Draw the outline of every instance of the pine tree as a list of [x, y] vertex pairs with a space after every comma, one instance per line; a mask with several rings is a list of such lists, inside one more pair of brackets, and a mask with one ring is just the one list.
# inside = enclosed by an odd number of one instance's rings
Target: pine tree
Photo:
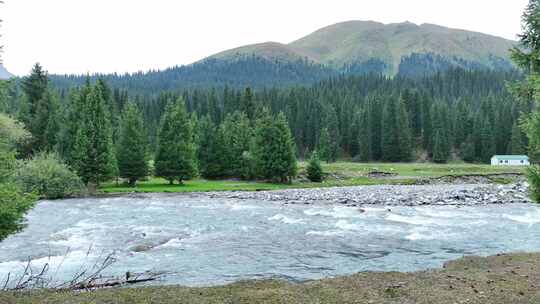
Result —
[[161, 126], [158, 138], [158, 147], [155, 159], [155, 175], [167, 179], [171, 185], [176, 179], [181, 185], [184, 180], [188, 180], [196, 176], [197, 172], [196, 159], [196, 147], [193, 141], [194, 139], [193, 134], [192, 123], [186, 109], [186, 106], [183, 98], [179, 98], [175, 103], [168, 103]]
[[522, 131], [518, 123], [515, 123], [512, 128], [511, 137], [511, 139], [508, 148], [508, 154], [513, 155], [522, 155], [526, 153], [523, 143], [523, 138]]
[[251, 89], [249, 87], [245, 89], [244, 94], [241, 98], [241, 106], [240, 108], [242, 113], [246, 114], [249, 120], [253, 120], [255, 117], [256, 110], [256, 106]]
[[75, 168], [76, 164], [75, 149], [75, 143], [79, 129], [83, 122], [83, 114], [86, 103], [86, 98], [91, 87], [88, 84], [83, 87], [74, 89], [70, 91], [68, 101], [61, 116], [61, 121], [60, 132], [58, 136], [58, 143], [57, 150], [65, 161], [71, 168]]
[[412, 134], [409, 120], [407, 111], [404, 103], [399, 101], [398, 114], [398, 120], [397, 125], [398, 123], [399, 145], [400, 151], [399, 155], [400, 161], [410, 161], [412, 156]]
[[321, 132], [320, 133], [319, 143], [318, 144], [318, 148], [320, 152], [321, 158], [328, 163], [330, 163], [332, 159], [332, 142], [330, 138], [330, 135], [327, 128], [323, 128]]
[[456, 147], [460, 147], [462, 143], [466, 140], [469, 134], [470, 130], [472, 126], [469, 125], [469, 111], [467, 107], [467, 103], [463, 100], [459, 100], [457, 106], [457, 114], [455, 117], [455, 128], [456, 126], [455, 135], [455, 141], [454, 143]]
[[118, 151], [117, 156], [118, 160], [119, 176], [128, 180], [129, 185], [134, 186], [138, 180], [148, 175], [148, 164], [147, 159], [148, 145], [147, 136], [141, 112], [133, 103], [128, 103], [125, 107], [122, 114], [121, 127], [119, 135]]
[[447, 139], [445, 139], [442, 131], [436, 129], [434, 138], [433, 157], [433, 161], [437, 163], [445, 163], [448, 161], [447, 144]]
[[481, 147], [481, 151], [480, 160], [485, 163], [489, 162], [492, 156], [496, 154], [496, 146], [493, 129], [489, 119], [485, 119], [482, 127], [481, 134], [481, 141], [480, 139]]
[[285, 116], [281, 112], [275, 120], [266, 110], [264, 115], [258, 120], [253, 154], [255, 159], [256, 170], [262, 179], [277, 181], [282, 183], [291, 182], [296, 173], [297, 167], [296, 162], [294, 142], [288, 125]]
[[97, 85], [87, 90], [82, 90], [81, 93], [87, 95], [81, 98], [87, 102], [82, 106], [81, 120], [75, 137], [73, 150], [74, 167], [81, 178], [87, 184], [91, 183], [97, 185], [113, 177], [117, 169], [117, 163], [112, 140], [112, 132], [107, 112], [108, 110], [100, 88]]
[[52, 94], [48, 88], [48, 78], [46, 73], [40, 65], [36, 64], [33, 68], [31, 74], [23, 79], [21, 83], [22, 89], [25, 95], [24, 104], [19, 115], [20, 120], [24, 123], [32, 135], [32, 140], [25, 149], [25, 153], [29, 154], [43, 150], [52, 150], [56, 142], [55, 134], [50, 134], [51, 129], [55, 128], [56, 114], [57, 107]]
[[316, 151], [314, 151], [311, 156], [309, 160], [308, 165], [306, 169], [307, 178], [312, 182], [318, 182], [318, 183], [323, 181], [323, 171], [318, 155]]
[[223, 138], [217, 127], [213, 123], [209, 115], [205, 115], [200, 121], [199, 126], [198, 146], [197, 151], [200, 173], [203, 178], [215, 178], [227, 176], [226, 163], [224, 158], [225, 154], [224, 148], [226, 146], [222, 139]]
[[324, 127], [321, 132], [320, 139], [320, 147], [321, 155], [325, 161], [330, 162], [336, 162], [339, 156], [340, 152], [340, 147], [341, 139], [338, 120], [336, 110], [332, 105], [328, 105], [325, 109], [324, 120]]
[[473, 162], [476, 158], [475, 150], [475, 146], [471, 136], [470, 136], [461, 144], [460, 149], [460, 155], [462, 159], [466, 162]]
[[411, 134], [406, 110], [404, 104], [394, 98], [392, 98], [385, 107], [383, 112], [382, 147], [383, 159], [390, 162], [409, 161], [411, 156], [411, 150], [412, 146], [411, 141]]
[[227, 116], [221, 126], [221, 135], [224, 142], [223, 143], [226, 147], [223, 151], [226, 158], [225, 162], [228, 173], [226, 175], [237, 177], [242, 177], [246, 174], [244, 160], [244, 153], [250, 151], [250, 147], [253, 133], [250, 121], [247, 115], [241, 112], [235, 111], [235, 112]]
[[446, 163], [450, 157], [452, 144], [448, 134], [450, 133], [449, 128], [450, 121], [448, 112], [448, 107], [446, 104], [438, 103], [432, 106], [431, 113], [432, 111], [431, 117], [433, 118], [432, 127], [434, 137], [431, 141], [433, 145], [431, 153], [432, 155], [433, 161], [440, 163]]

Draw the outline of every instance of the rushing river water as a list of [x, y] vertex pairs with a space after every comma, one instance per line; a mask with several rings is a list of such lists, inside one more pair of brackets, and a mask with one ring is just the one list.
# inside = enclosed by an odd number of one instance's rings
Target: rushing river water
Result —
[[121, 197], [117, 198], [81, 199], [40, 202], [28, 216], [28, 227], [22, 232], [12, 236], [0, 244], [0, 280], [9, 273], [16, 274], [22, 273], [27, 260], [37, 269], [45, 263], [51, 263], [51, 273], [58, 281], [67, 280], [82, 267], [87, 267], [114, 251], [118, 261], [106, 271], [110, 274], [121, 274], [127, 271], [141, 272], [149, 270], [170, 272], [161, 283], [195, 286], [213, 285], [254, 278], [279, 278], [295, 281], [350, 274], [365, 270], [378, 271], [408, 271], [439, 267], [446, 261], [466, 255], [486, 255], [511, 251], [540, 251], [540, 208], [533, 205], [520, 204], [467, 207], [420, 207], [364, 208], [366, 212], [362, 213], [359, 209], [335, 206], [293, 206], [267, 202], [206, 199], [177, 196], [156, 195], [138, 198]]

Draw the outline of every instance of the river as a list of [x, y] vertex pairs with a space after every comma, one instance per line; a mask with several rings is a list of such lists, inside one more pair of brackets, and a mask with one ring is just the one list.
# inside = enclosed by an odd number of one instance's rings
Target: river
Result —
[[89, 267], [112, 252], [118, 261], [106, 270], [107, 274], [122, 274], [126, 272], [163, 271], [169, 273], [157, 284], [180, 284], [190, 286], [210, 286], [246, 279], [277, 278], [296, 282], [365, 271], [412, 271], [440, 267], [446, 261], [468, 255], [489, 255], [504, 252], [527, 251], [540, 251], [540, 208], [530, 204], [511, 204], [480, 206], [428, 206], [406, 207], [353, 207], [318, 205], [284, 205], [278, 202], [208, 198], [200, 196], [158, 194], [138, 197], [91, 198], [50, 201], [42, 201], [27, 215], [28, 227], [0, 243], [0, 279], [22, 273], [27, 260], [36, 271], [46, 263], [50, 264], [50, 276], [56, 281], [69, 280], [80, 268]]

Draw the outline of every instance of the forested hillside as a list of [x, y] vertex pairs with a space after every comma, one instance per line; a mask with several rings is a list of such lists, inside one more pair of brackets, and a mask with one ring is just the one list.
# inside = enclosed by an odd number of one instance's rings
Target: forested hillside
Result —
[[[339, 74], [339, 71], [308, 61], [299, 59], [292, 62], [275, 59], [270, 59], [254, 56], [247, 56], [228, 60], [210, 59], [190, 65], [173, 67], [162, 71], [153, 71], [130, 74], [103, 74], [90, 75], [91, 82], [101, 79], [107, 82], [111, 87], [125, 89], [134, 94], [149, 95], [156, 94], [163, 91], [215, 87], [227, 87], [240, 88], [248, 86], [256, 88], [285, 87], [295, 85], [309, 85]], [[50, 75], [51, 82], [55, 87], [65, 89], [83, 85], [88, 76], [84, 75]]]
[[[222, 89], [226, 86], [237, 89], [248, 87], [259, 89], [264, 88], [314, 85], [323, 80], [341, 75], [357, 75], [378, 74], [390, 76], [398, 75], [420, 77], [457, 68], [476, 70], [509, 71], [515, 67], [509, 57], [509, 51], [516, 43], [512, 41], [485, 34], [428, 24], [417, 25], [409, 22], [390, 24], [385, 24], [369, 21], [349, 21], [328, 26], [289, 44], [269, 42], [239, 47], [213, 55], [192, 64], [174, 67], [163, 70], [120, 75], [116, 74], [90, 75], [92, 81], [103, 79], [113, 88], [125, 89], [133, 93], [151, 95], [162, 91], [213, 87]], [[87, 75], [51, 75], [51, 82], [58, 88], [66, 89], [84, 84]]]
[[[167, 104], [181, 97], [185, 100], [187, 110], [198, 127], [208, 124], [224, 132], [210, 133], [214, 136], [238, 136], [237, 131], [249, 126], [248, 121], [254, 121], [267, 107], [274, 115], [283, 112], [293, 135], [297, 153], [300, 158], [308, 157], [311, 151], [318, 150], [321, 158], [330, 161], [345, 158], [367, 161], [412, 161], [421, 159], [445, 162], [451, 159], [486, 162], [493, 154], [523, 153], [527, 141], [517, 125], [520, 112], [530, 112], [530, 106], [515, 102], [507, 89], [507, 83], [520, 79], [520, 75], [514, 72], [456, 69], [451, 69], [444, 72], [422, 77], [397, 76], [392, 78], [377, 74], [350, 76], [336, 76], [312, 85], [283, 88], [279, 87], [262, 89], [204, 88], [184, 90], [163, 90], [158, 94], [142, 94], [137, 90], [112, 89], [110, 83], [102, 80], [98, 81], [111, 114], [112, 141], [116, 140], [121, 119], [120, 114], [130, 99], [134, 102], [142, 112], [151, 147], [156, 147], [158, 130]], [[51, 99], [50, 116], [59, 117], [56, 124], [73, 123], [68, 114], [73, 111], [74, 97], [80, 89], [58, 90], [51, 85], [47, 95]], [[7, 111], [24, 118], [25, 109], [17, 85], [12, 85], [5, 106]], [[59, 132], [51, 135], [51, 146], [60, 145], [62, 136], [71, 136]], [[243, 148], [239, 149], [240, 155], [249, 145], [249, 139], [244, 138]], [[52, 124], [52, 128], [61, 130], [62, 126]]]

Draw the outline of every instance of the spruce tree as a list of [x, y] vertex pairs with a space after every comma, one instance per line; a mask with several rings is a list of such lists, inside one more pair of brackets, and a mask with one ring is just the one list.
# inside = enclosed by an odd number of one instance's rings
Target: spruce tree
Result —
[[523, 140], [522, 131], [518, 123], [515, 123], [512, 128], [511, 137], [511, 139], [508, 148], [508, 154], [513, 155], [522, 155], [526, 152], [523, 144]]
[[327, 128], [323, 128], [320, 133], [319, 143], [318, 144], [318, 148], [320, 152], [321, 158], [329, 164], [332, 160], [332, 141], [331, 141], [329, 132]]
[[256, 106], [252, 92], [250, 87], [246, 88], [242, 97], [241, 98], [241, 108], [240, 106], [241, 112], [242, 112], [247, 115], [248, 119], [251, 121], [255, 119], [256, 107]]
[[449, 130], [450, 121], [448, 113], [448, 108], [446, 104], [438, 103], [432, 106], [431, 113], [432, 111], [431, 117], [433, 118], [432, 127], [434, 137], [433, 137], [431, 141], [433, 145], [431, 149], [432, 157], [434, 162], [442, 163], [446, 163], [450, 157], [452, 144], [449, 135], [450, 131]]
[[227, 116], [221, 126], [221, 136], [226, 149], [223, 149], [226, 158], [225, 163], [227, 171], [227, 175], [235, 177], [242, 177], [246, 174], [244, 160], [244, 153], [250, 151], [250, 146], [253, 135], [253, 132], [249, 118], [246, 114], [238, 111], [235, 112]]
[[308, 179], [312, 182], [316, 182], [318, 183], [323, 181], [323, 170], [319, 160], [318, 153], [314, 151], [311, 156], [309, 160], [308, 165], [306, 169], [306, 174]]
[[443, 132], [439, 130], [436, 130], [433, 142], [434, 143], [433, 152], [433, 161], [436, 163], [446, 163], [448, 160], [447, 145], [447, 141], [444, 137]]
[[128, 180], [129, 186], [135, 186], [137, 180], [148, 176], [148, 164], [147, 160], [148, 144], [146, 131], [143, 120], [142, 115], [137, 106], [132, 103], [128, 103], [125, 107], [122, 114], [121, 125], [119, 136], [118, 151], [117, 155], [118, 161], [119, 176]]
[[225, 145], [223, 142], [221, 133], [212, 121], [209, 115], [205, 115], [200, 121], [198, 131], [199, 132], [197, 153], [200, 173], [203, 178], [215, 178], [227, 176], [227, 172], [225, 167], [226, 163], [225, 158], [224, 160], [225, 153], [224, 149]]
[[48, 78], [47, 74], [39, 64], [35, 64], [30, 75], [24, 78], [21, 83], [21, 86], [25, 96], [24, 103], [19, 114], [20, 119], [28, 129], [32, 135], [32, 139], [29, 143], [24, 152], [28, 154], [44, 150], [52, 150], [56, 142], [56, 134], [52, 132], [58, 128], [55, 124], [57, 120], [57, 103], [54, 98], [48, 87]]
[[475, 146], [471, 136], [470, 136], [461, 144], [460, 149], [460, 155], [464, 162], [472, 162], [476, 160]]
[[266, 110], [258, 121], [255, 136], [255, 142], [253, 154], [256, 166], [256, 171], [262, 179], [275, 181], [283, 183], [292, 181], [292, 179], [296, 174], [297, 167], [296, 162], [294, 142], [284, 114], [280, 113], [275, 120]]
[[489, 162], [492, 156], [496, 154], [496, 146], [493, 129], [489, 119], [485, 119], [481, 131], [481, 141], [480, 139], [481, 149], [480, 160], [485, 163]]
[[98, 186], [102, 182], [112, 178], [117, 170], [117, 164], [112, 139], [112, 132], [106, 103], [103, 98], [101, 90], [97, 85], [87, 90], [82, 90], [81, 93], [87, 95], [81, 98], [87, 102], [82, 106], [81, 120], [74, 141], [74, 150], [72, 153], [74, 160], [74, 167], [81, 178], [86, 184], [90, 183]]
[[155, 159], [155, 175], [167, 179], [171, 185], [175, 180], [182, 184], [184, 180], [188, 180], [196, 176], [197, 172], [196, 159], [196, 147], [194, 143], [193, 126], [183, 98], [179, 98], [176, 102], [167, 105], [158, 138], [158, 147]]
[[372, 123], [372, 119], [369, 115], [369, 113], [366, 109], [360, 112], [360, 117], [359, 128], [360, 128], [358, 141], [359, 151], [360, 160], [365, 161], [371, 161], [373, 156], [372, 151], [372, 132], [371, 127]]
[[328, 162], [336, 162], [339, 156], [340, 152], [340, 147], [341, 139], [337, 114], [335, 108], [331, 105], [327, 105], [324, 110], [324, 127], [321, 132], [320, 139], [320, 147], [321, 154], [324, 160]]
[[382, 146], [383, 160], [392, 162], [409, 161], [411, 156], [412, 149], [411, 138], [411, 133], [407, 113], [404, 104], [400, 101], [394, 98], [391, 98], [386, 105], [383, 112], [382, 131]]
[[399, 144], [400, 151], [399, 155], [400, 161], [406, 162], [411, 160], [413, 147], [412, 142], [412, 134], [409, 120], [407, 111], [404, 103], [400, 100], [398, 111], [398, 119], [397, 126], [398, 124]]

